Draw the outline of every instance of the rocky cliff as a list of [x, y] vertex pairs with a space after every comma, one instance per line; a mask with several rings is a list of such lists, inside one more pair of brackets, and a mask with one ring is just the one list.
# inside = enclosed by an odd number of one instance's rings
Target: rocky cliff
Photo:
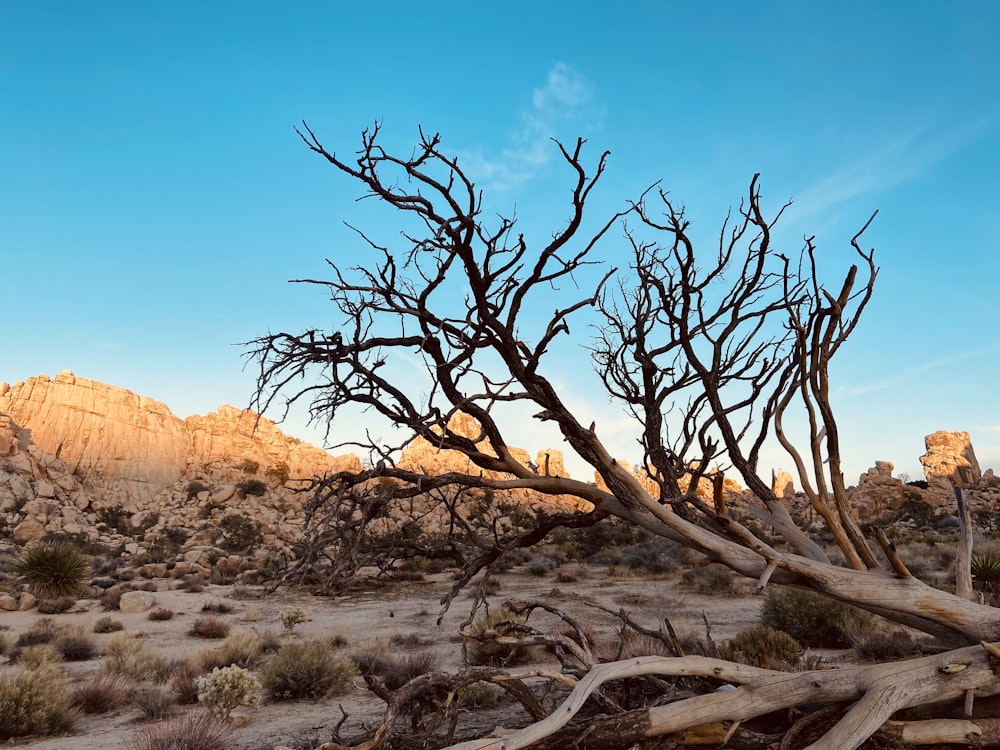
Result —
[[119, 388], [79, 377], [66, 370], [52, 378], [37, 376], [11, 386], [0, 383], [0, 411], [27, 433], [27, 440], [68, 465], [74, 475], [127, 500], [147, 500], [183, 477], [222, 464], [237, 465], [253, 461], [264, 471], [276, 468], [292, 477], [311, 477], [336, 469], [344, 463], [324, 451], [283, 434], [273, 422], [248, 411], [225, 406], [207, 416], [177, 417], [162, 402]]

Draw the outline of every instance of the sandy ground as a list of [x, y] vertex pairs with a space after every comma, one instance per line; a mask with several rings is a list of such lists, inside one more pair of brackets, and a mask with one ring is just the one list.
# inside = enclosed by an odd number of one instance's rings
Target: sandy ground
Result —
[[[237, 626], [262, 631], [281, 631], [279, 612], [295, 605], [304, 609], [312, 620], [296, 627], [294, 638], [342, 636], [348, 640], [347, 652], [377, 640], [389, 651], [388, 639], [394, 635], [418, 634], [432, 643], [418, 648], [433, 650], [440, 669], [459, 670], [462, 657], [458, 627], [470, 612], [471, 598], [464, 593], [458, 596], [438, 626], [439, 600], [453, 582], [448, 574], [437, 574], [426, 581], [396, 584], [374, 592], [322, 598], [284, 590], [262, 599], [231, 599], [232, 587], [208, 586], [200, 594], [166, 589], [167, 581], [160, 581], [155, 606], [174, 610], [173, 619], [151, 622], [145, 614], [106, 613], [95, 601], [81, 601], [90, 607], [54, 616], [58, 624], [78, 624], [89, 632], [96, 620], [109, 615], [123, 623], [127, 632], [142, 633], [149, 647], [171, 658], [192, 656], [221, 642], [190, 637], [187, 632], [205, 604], [222, 601], [234, 607], [231, 614], [218, 615]], [[740, 582], [741, 596], [721, 598], [698, 595], [680, 587], [676, 576], [658, 577], [631, 575], [609, 577], [607, 567], [565, 566], [559, 570], [577, 575], [577, 582], [557, 583], [553, 574], [542, 578], [514, 572], [499, 576], [500, 591], [489, 599], [494, 606], [509, 598], [542, 600], [563, 609], [597, 631], [611, 637], [620, 621], [583, 603], [586, 599], [617, 611], [621, 607], [642, 624], [654, 629], [667, 616], [682, 639], [687, 635], [705, 639], [703, 615], [708, 618], [713, 639], [721, 640], [757, 623], [762, 599], [752, 594], [752, 582]], [[359, 677], [349, 694], [319, 702], [263, 702], [260, 708], [247, 714], [247, 723], [236, 731], [240, 750], [267, 750], [308, 737], [328, 739], [343, 710], [350, 714], [346, 727], [356, 730], [362, 721], [369, 726], [380, 724], [384, 704], [367, 691]], [[131, 747], [130, 739], [142, 724], [142, 711], [131, 706], [107, 714], [79, 719], [73, 736], [21, 739], [15, 744], [39, 750], [114, 750]], [[0, 614], [0, 624], [17, 634], [29, 628], [39, 616], [36, 612]], [[101, 670], [100, 657], [63, 665], [73, 677]], [[543, 630], [556, 625], [555, 619], [533, 616], [530, 623]], [[114, 635], [95, 635], [102, 648]]]

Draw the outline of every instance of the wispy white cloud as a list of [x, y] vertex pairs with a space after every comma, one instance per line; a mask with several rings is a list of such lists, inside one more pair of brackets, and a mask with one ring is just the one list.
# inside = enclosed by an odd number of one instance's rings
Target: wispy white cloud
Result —
[[566, 63], [558, 62], [548, 71], [544, 85], [532, 91], [530, 107], [520, 113], [518, 125], [514, 127], [505, 146], [495, 156], [481, 152], [463, 153], [460, 159], [475, 180], [493, 190], [502, 190], [516, 188], [532, 178], [557, 153], [551, 139], [560, 136], [570, 125], [577, 131], [599, 127], [604, 110], [598, 105], [592, 86], [582, 74]]
[[[895, 387], [908, 380], [913, 376], [921, 373], [979, 357], [1000, 350], [1000, 342], [990, 345], [944, 357], [934, 359], [901, 371], [892, 376], [867, 383], [838, 389], [837, 395], [843, 398], [850, 398], [865, 395]], [[996, 428], [1000, 432], [1000, 424]]]
[[993, 115], [945, 129], [915, 128], [800, 192], [795, 198], [794, 214], [798, 220], [829, 212], [832, 207], [863, 195], [880, 192], [918, 177], [934, 165], [961, 151], [1000, 126], [1000, 116]]

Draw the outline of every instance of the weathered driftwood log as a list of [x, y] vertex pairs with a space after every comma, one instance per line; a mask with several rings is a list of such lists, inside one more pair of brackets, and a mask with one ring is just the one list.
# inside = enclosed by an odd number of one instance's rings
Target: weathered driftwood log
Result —
[[528, 747], [560, 729], [576, 715], [592, 693], [608, 681], [650, 674], [680, 676], [714, 677], [737, 687], [646, 709], [631, 716], [634, 732], [642, 737], [666, 735], [721, 722], [739, 722], [780, 709], [807, 704], [856, 701], [840, 720], [807, 750], [854, 750], [881, 727], [898, 710], [931, 702], [957, 698], [972, 690], [983, 696], [1000, 693], [1000, 680], [995, 673], [997, 645], [985, 644], [906, 661], [794, 673], [779, 672], [703, 657], [643, 657], [598, 665], [580, 680], [563, 703], [547, 718], [504, 737], [479, 739], [454, 745], [448, 750], [515, 750]]

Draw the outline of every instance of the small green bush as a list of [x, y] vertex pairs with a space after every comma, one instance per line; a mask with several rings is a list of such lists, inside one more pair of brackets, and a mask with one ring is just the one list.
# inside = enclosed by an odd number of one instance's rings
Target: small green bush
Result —
[[33, 669], [27, 669], [17, 674], [0, 676], [0, 739], [4, 740], [36, 734], [53, 734], [65, 732], [72, 728], [77, 712], [72, 708], [69, 695], [58, 667], [51, 664], [43, 664]]
[[719, 648], [720, 657], [726, 660], [765, 668], [792, 671], [798, 666], [803, 649], [798, 642], [785, 632], [765, 626], [757, 626], [741, 632], [733, 639], [722, 644]]
[[265, 476], [281, 484], [285, 484], [288, 480], [290, 476], [290, 469], [287, 463], [283, 462], [280, 462], [269, 468], [265, 473]]
[[219, 526], [223, 533], [222, 539], [218, 542], [222, 548], [232, 553], [243, 553], [259, 547], [263, 541], [259, 523], [245, 516], [234, 514], [225, 517], [219, 522]]
[[267, 486], [264, 481], [257, 479], [247, 479], [238, 483], [236, 487], [237, 494], [241, 499], [249, 496], [263, 496], [267, 490]]
[[275, 700], [314, 699], [345, 692], [349, 689], [356, 671], [350, 662], [335, 659], [325, 641], [316, 640], [300, 643], [292, 643], [282, 646], [264, 665], [260, 671], [261, 684]]
[[186, 486], [186, 497], [189, 502], [197, 498], [197, 495], [203, 492], [210, 490], [210, 487], [206, 484], [198, 480], [193, 480]]
[[51, 599], [76, 596], [81, 592], [90, 573], [87, 556], [75, 545], [63, 543], [39, 543], [27, 549], [11, 563], [10, 569], [20, 583], [27, 585], [29, 591], [40, 599]]
[[122, 631], [124, 628], [124, 624], [110, 617], [104, 617], [99, 619], [94, 623], [93, 632], [100, 634], [104, 634]]
[[130, 739], [129, 747], [134, 750], [235, 750], [234, 727], [224, 719], [209, 712], [186, 715], [141, 728]]
[[871, 615], [841, 602], [810, 591], [788, 587], [773, 586], [768, 588], [761, 613], [761, 623], [776, 630], [782, 630], [804, 646], [815, 648], [849, 648], [872, 631], [874, 621]]

